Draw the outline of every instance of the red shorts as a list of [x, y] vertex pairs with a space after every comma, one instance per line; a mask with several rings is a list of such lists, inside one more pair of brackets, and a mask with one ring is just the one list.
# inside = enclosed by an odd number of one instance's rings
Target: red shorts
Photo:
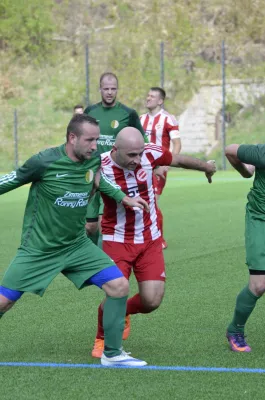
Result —
[[157, 195], [161, 195], [165, 186], [167, 177], [167, 173], [165, 173], [165, 179], [159, 177], [154, 174], [154, 180], [155, 192]]
[[105, 252], [111, 257], [127, 279], [131, 276], [132, 269], [138, 282], [152, 280], [165, 281], [165, 266], [161, 240], [160, 238], [156, 240], [142, 244], [120, 243], [109, 241], [103, 241], [103, 251]]

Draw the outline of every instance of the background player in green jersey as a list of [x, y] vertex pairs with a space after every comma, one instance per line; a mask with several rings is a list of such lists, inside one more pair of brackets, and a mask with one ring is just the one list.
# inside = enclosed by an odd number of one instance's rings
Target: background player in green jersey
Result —
[[[98, 152], [101, 154], [112, 149], [117, 135], [122, 129], [129, 126], [137, 128], [141, 132], [144, 137], [146, 142], [148, 141], [146, 137], [138, 115], [136, 111], [117, 101], [118, 83], [117, 75], [107, 72], [101, 75], [99, 84], [100, 86], [101, 102], [86, 108], [84, 112], [98, 120], [100, 129], [100, 136], [97, 145]], [[103, 211], [103, 202], [100, 195], [97, 192], [88, 207], [87, 214], [87, 221], [86, 228], [88, 234], [94, 242], [97, 242], [98, 234], [98, 230], [101, 226], [101, 222]], [[98, 244], [101, 245], [101, 233]]]
[[[104, 329], [106, 329], [107, 342], [101, 360], [102, 365], [134, 365], [143, 366], [145, 362], [131, 357], [121, 349], [122, 337], [128, 292], [128, 282], [114, 263], [113, 260], [87, 238], [84, 227], [88, 201], [91, 193], [94, 189], [95, 178], [98, 174], [101, 161], [96, 152], [97, 142], [99, 135], [99, 128], [96, 120], [84, 114], [74, 115], [67, 128], [67, 142], [61, 146], [45, 150], [27, 160], [24, 165], [17, 170], [0, 178], [0, 195], [32, 181], [25, 211], [22, 233], [21, 243], [16, 255], [9, 266], [3, 278], [0, 288], [0, 318], [11, 308], [24, 292], [31, 292], [36, 294], [43, 295], [47, 287], [56, 276], [61, 273], [70, 280], [79, 289], [89, 285], [95, 285], [103, 289], [108, 297], [104, 307]], [[117, 185], [111, 185], [102, 175], [99, 182], [99, 189], [103, 192], [117, 201], [129, 206], [148, 208], [147, 203], [140, 198], [136, 199], [131, 199], [124, 194]]]
[[233, 144], [226, 147], [226, 156], [232, 165], [244, 178], [248, 178], [252, 177], [255, 171], [255, 176], [253, 186], [248, 195], [248, 202], [246, 206], [245, 229], [246, 263], [249, 269], [249, 280], [248, 284], [237, 296], [235, 309], [233, 319], [227, 329], [227, 338], [232, 351], [241, 352], [250, 352], [252, 348], [245, 342], [244, 329], [247, 321], [255, 307], [257, 300], [265, 293], [265, 145], [243, 145]]

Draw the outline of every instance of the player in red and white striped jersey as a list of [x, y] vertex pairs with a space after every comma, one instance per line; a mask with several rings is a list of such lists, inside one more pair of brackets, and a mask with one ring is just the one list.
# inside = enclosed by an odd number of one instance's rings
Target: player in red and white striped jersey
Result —
[[[161, 243], [161, 233], [158, 225], [157, 206], [155, 194], [153, 169], [157, 166], [164, 165], [198, 170], [205, 172], [209, 182], [216, 169], [214, 163], [206, 162], [187, 156], [174, 155], [168, 150], [154, 144], [145, 144], [141, 133], [136, 128], [128, 127], [121, 130], [117, 137], [112, 151], [101, 154], [102, 173], [105, 179], [119, 186], [129, 197], [140, 197], [146, 201], [150, 209], [149, 213], [138, 208], [130, 209], [114, 202], [106, 196], [103, 197], [104, 205], [104, 210], [102, 222], [103, 249], [115, 262], [128, 280], [133, 269], [139, 288], [139, 292], [127, 301], [126, 320], [126, 325], [123, 336], [124, 340], [128, 337], [130, 329], [129, 315], [139, 313], [148, 313], [158, 308], [164, 295], [165, 275], [165, 269], [163, 253]], [[92, 357], [101, 357], [104, 346], [103, 315], [103, 305], [101, 304], [98, 310], [98, 329], [92, 353]]]
[[[172, 154], [179, 154], [181, 147], [181, 142], [178, 124], [174, 116], [165, 111], [163, 107], [166, 94], [165, 90], [159, 87], [151, 87], [146, 100], [146, 106], [148, 110], [148, 113], [141, 115], [140, 118], [141, 123], [145, 132], [148, 137], [149, 141], [165, 148], [169, 150], [171, 147]], [[162, 167], [156, 171], [155, 187], [157, 200], [158, 200], [163, 191], [166, 182], [167, 172], [168, 168]], [[159, 225], [163, 235], [163, 216], [161, 210], [158, 208], [158, 213]], [[167, 249], [167, 244], [163, 237], [162, 240], [162, 247]]]
[[126, 209], [120, 204], [116, 207], [109, 197], [103, 196], [105, 210], [102, 221], [103, 241], [114, 241], [120, 243], [140, 244], [160, 238], [161, 234], [158, 224], [157, 208], [155, 194], [153, 169], [157, 166], [162, 165], [170, 165], [172, 160], [172, 156], [171, 152], [153, 144], [147, 144], [143, 149], [140, 162], [135, 168], [135, 170], [127, 169], [125, 170], [114, 162], [112, 156], [116, 157], [114, 152], [103, 153], [102, 160], [102, 172], [110, 181], [115, 183], [124, 190], [131, 197], [140, 196], [147, 201], [150, 209], [150, 213], [139, 211], [141, 210]]

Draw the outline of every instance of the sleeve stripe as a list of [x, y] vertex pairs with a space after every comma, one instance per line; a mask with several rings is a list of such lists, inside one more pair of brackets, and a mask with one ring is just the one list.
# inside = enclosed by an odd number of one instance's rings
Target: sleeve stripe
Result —
[[157, 151], [161, 153], [163, 152], [163, 151], [162, 147], [156, 145], [151, 143], [150, 143], [146, 145], [145, 148], [146, 150], [150, 150]]
[[16, 179], [17, 175], [16, 176], [16, 171], [14, 171], [9, 174], [7, 174], [5, 175], [0, 178], [0, 185], [10, 182], [11, 182]]
[[180, 138], [180, 134], [178, 130], [174, 130], [170, 132], [169, 133], [170, 139], [175, 139]]
[[116, 184], [107, 177], [101, 169], [101, 175], [103, 179], [113, 187], [117, 189], [120, 189], [120, 186]]

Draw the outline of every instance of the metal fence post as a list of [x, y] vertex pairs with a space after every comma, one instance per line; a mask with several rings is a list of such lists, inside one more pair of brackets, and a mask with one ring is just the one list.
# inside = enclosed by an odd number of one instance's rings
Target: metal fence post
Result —
[[86, 83], [86, 106], [90, 105], [89, 104], [89, 49], [88, 42], [85, 47], [85, 65]]
[[160, 45], [160, 84], [161, 88], [164, 88], [164, 42], [161, 42]]
[[222, 44], [222, 166], [223, 170], [226, 170], [226, 159], [225, 155], [226, 137], [226, 72], [225, 67], [226, 61], [225, 46], [225, 42], [223, 39]]
[[18, 167], [18, 122], [17, 109], [14, 109], [14, 153], [15, 165], [15, 169], [19, 168]]

